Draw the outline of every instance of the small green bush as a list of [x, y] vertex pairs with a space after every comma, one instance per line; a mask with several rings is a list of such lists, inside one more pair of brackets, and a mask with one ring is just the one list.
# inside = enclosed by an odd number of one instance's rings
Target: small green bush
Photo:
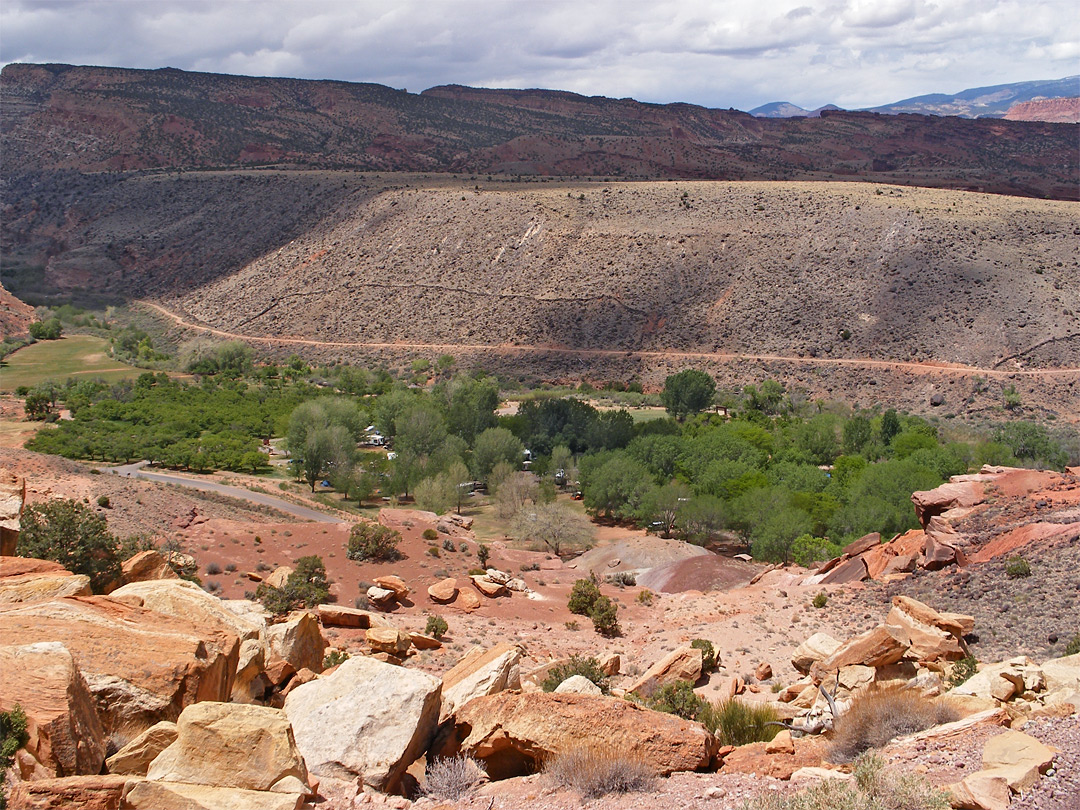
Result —
[[282, 587], [273, 587], [264, 582], [260, 583], [255, 592], [255, 598], [260, 601], [267, 610], [275, 615], [283, 615], [293, 610], [311, 607], [327, 602], [329, 598], [329, 584], [322, 558], [316, 555], [310, 555], [297, 559], [295, 570], [290, 574]]
[[716, 667], [716, 655], [714, 646], [711, 641], [699, 638], [691, 641], [690, 647], [702, 650], [702, 671], [706, 673], [713, 671]]
[[482, 543], [478, 545], [477, 554], [479, 563], [482, 568], [486, 568], [490, 554], [490, 548], [485, 544]]
[[977, 661], [973, 656], [969, 655], [953, 663], [947, 683], [951, 689], [962, 684], [972, 677], [977, 672]]
[[4, 785], [7, 770], [13, 763], [16, 752], [28, 742], [29, 736], [27, 730], [27, 717], [19, 704], [15, 704], [10, 711], [0, 711], [0, 810], [6, 807], [6, 791]]
[[121, 567], [118, 552], [120, 542], [109, 531], [105, 520], [86, 505], [75, 500], [55, 500], [28, 507], [23, 514], [19, 539], [19, 553], [25, 556], [55, 561], [74, 573], [88, 575], [94, 593], [101, 593], [120, 577]]
[[1080, 653], [1080, 632], [1072, 638], [1072, 639], [1066, 646], [1064, 655], [1068, 656]]
[[655, 596], [651, 590], [644, 589], [636, 596], [636, 601], [645, 606], [650, 606], [654, 603]]
[[427, 620], [424, 633], [429, 636], [441, 640], [448, 630], [448, 624], [445, 619], [437, 615], [430, 615]]
[[601, 669], [598, 660], [594, 657], [579, 656], [575, 654], [571, 656], [570, 661], [556, 666], [551, 669], [541, 685], [543, 692], [553, 692], [563, 681], [575, 675], [582, 675], [599, 687], [604, 694], [608, 694], [608, 677]]
[[697, 720], [707, 706], [707, 702], [693, 691], [693, 685], [687, 681], [680, 680], [665, 684], [655, 693], [647, 703], [648, 707], [654, 710], [676, 715], [688, 720]]
[[111, 504], [109, 496], [105, 495], [102, 495], [97, 498], [97, 506], [104, 508], [110, 508], [110, 504]]
[[593, 623], [596, 632], [606, 637], [614, 637], [620, 635], [621, 631], [618, 621], [617, 613], [618, 609], [614, 602], [606, 596], [600, 596], [594, 603], [589, 615]]
[[346, 554], [347, 558], [354, 561], [377, 560], [383, 561], [399, 559], [401, 555], [397, 550], [397, 546], [401, 539], [400, 533], [380, 524], [364, 521], [356, 524], [351, 528]]
[[822, 609], [827, 605], [828, 600], [828, 596], [825, 591], [821, 591], [816, 594], [812, 601], [813, 608]]
[[443, 542], [442, 546], [444, 550], [451, 552], [456, 552], [456, 547], [454, 542], [452, 539], [446, 538]]
[[349, 654], [342, 650], [333, 649], [324, 656], [323, 666], [324, 670], [329, 669], [340, 664], [349, 659]]
[[732, 699], [705, 705], [697, 718], [715, 735], [720, 744], [738, 746], [754, 742], [771, 741], [781, 727], [767, 724], [778, 721], [779, 717], [774, 707], [764, 703], [754, 703]]
[[1012, 579], [1025, 578], [1031, 576], [1031, 567], [1027, 560], [1020, 556], [1016, 556], [1006, 560], [1005, 571], [1008, 578]]
[[568, 604], [569, 612], [579, 615], [589, 616], [596, 602], [601, 596], [600, 591], [595, 581], [591, 579], [578, 579], [573, 586]]
[[438, 536], [438, 533], [435, 529], [430, 528], [423, 530], [422, 536], [425, 541], [431, 542], [437, 540]]

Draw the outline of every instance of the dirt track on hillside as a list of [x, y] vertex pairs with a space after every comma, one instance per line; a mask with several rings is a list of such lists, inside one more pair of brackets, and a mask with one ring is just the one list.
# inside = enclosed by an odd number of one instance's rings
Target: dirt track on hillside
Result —
[[422, 350], [444, 353], [463, 352], [487, 352], [497, 354], [558, 354], [587, 358], [602, 358], [607, 357], [670, 360], [675, 359], [725, 361], [742, 360], [790, 363], [809, 366], [839, 366], [920, 372], [931, 372], [969, 376], [1011, 377], [1017, 375], [1036, 377], [1080, 376], [1080, 368], [1024, 369], [981, 368], [956, 364], [879, 360], [868, 358], [833, 358], [713, 352], [577, 349], [554, 346], [533, 346], [445, 343], [325, 341], [289, 336], [268, 337], [248, 335], [198, 324], [159, 304], [149, 301], [139, 301], [141, 305], [148, 307], [180, 327], [224, 338], [269, 345], [293, 345], [330, 348], [382, 349], [408, 351]]

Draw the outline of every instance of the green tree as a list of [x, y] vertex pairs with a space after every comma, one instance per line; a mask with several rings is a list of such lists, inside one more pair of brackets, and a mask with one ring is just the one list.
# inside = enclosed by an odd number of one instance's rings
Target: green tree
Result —
[[596, 632], [606, 637], [615, 637], [621, 634], [621, 630], [618, 621], [618, 607], [608, 596], [600, 596], [595, 602], [589, 614]]
[[327, 602], [329, 598], [329, 583], [322, 558], [316, 554], [297, 558], [294, 569], [280, 588], [261, 582], [256, 591], [256, 598], [272, 613], [276, 615], [285, 614], [292, 610], [312, 607]]
[[638, 515], [646, 497], [654, 486], [647, 469], [639, 462], [621, 451], [610, 455], [596, 468], [585, 466], [587, 457], [583, 458], [581, 471], [584, 487], [584, 505], [598, 515], [622, 518], [629, 518]]
[[426, 510], [440, 514], [444, 513], [452, 509], [457, 501], [457, 487], [444, 472], [434, 476], [424, 479], [415, 486], [415, 498], [417, 505]]
[[601, 594], [597, 584], [592, 578], [575, 580], [568, 603], [568, 609], [571, 613], [579, 615], [589, 615]]
[[662, 486], [651, 489], [643, 499], [639, 515], [640, 520], [648, 527], [655, 527], [666, 536], [673, 532], [678, 522], [681, 511], [690, 502], [692, 495], [690, 488], [681, 481], [670, 481]]
[[36, 340], [55, 340], [61, 337], [63, 331], [61, 321], [57, 317], [52, 317], [44, 321], [38, 321], [30, 324], [29, 328], [29, 332], [32, 338]]
[[716, 390], [715, 381], [707, 373], [693, 369], [686, 369], [667, 377], [660, 398], [662, 403], [670, 415], [681, 422], [689, 415], [711, 406]]
[[474, 474], [478, 480], [486, 480], [493, 469], [500, 462], [505, 462], [515, 469], [520, 469], [523, 457], [524, 445], [515, 435], [505, 428], [488, 428], [478, 435], [474, 446], [472, 462]]
[[376, 560], [381, 561], [392, 561], [401, 558], [396, 546], [402, 539], [400, 533], [383, 525], [367, 521], [363, 521], [354, 525], [350, 531], [346, 555], [348, 559], [356, 561]]
[[1003, 426], [996, 431], [995, 439], [1008, 447], [1016, 458], [1028, 464], [1060, 470], [1065, 466], [1068, 460], [1068, 454], [1061, 445], [1052, 438], [1045, 427], [1031, 422], [1014, 422]]
[[109, 531], [105, 520], [83, 504], [74, 500], [54, 500], [27, 508], [23, 514], [18, 544], [18, 552], [24, 556], [55, 561], [74, 573], [88, 575], [93, 590], [99, 594], [120, 577], [121, 569], [117, 551], [120, 542]]
[[897, 413], [894, 409], [889, 409], [882, 415], [880, 429], [880, 436], [882, 444], [888, 446], [896, 435], [900, 433], [901, 429], [901, 425], [899, 417]]

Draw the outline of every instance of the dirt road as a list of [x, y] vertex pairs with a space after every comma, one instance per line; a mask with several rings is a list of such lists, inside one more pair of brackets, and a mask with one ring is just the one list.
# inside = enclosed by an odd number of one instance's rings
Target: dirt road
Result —
[[660, 360], [678, 358], [690, 360], [783, 362], [811, 366], [840, 366], [954, 374], [960, 376], [1008, 377], [1018, 375], [1040, 378], [1080, 376], [1080, 368], [1036, 369], [1015, 369], [983, 368], [954, 364], [927, 362], [922, 363], [855, 358], [830, 358], [712, 352], [670, 351], [635, 351], [573, 348], [540, 346], [473, 344], [377, 343], [338, 341], [323, 341], [290, 336], [267, 337], [246, 335], [195, 323], [157, 303], [142, 300], [141, 304], [184, 328], [224, 338], [269, 345], [291, 345], [334, 348], [389, 349], [427, 351], [452, 354], [456, 352], [484, 352], [496, 354], [562, 354], [586, 358], [617, 357]]
[[271, 507], [285, 513], [307, 520], [338, 524], [347, 523], [343, 519], [272, 496], [237, 487], [229, 486], [206, 480], [198, 480], [180, 476], [144, 471], [149, 462], [141, 461], [132, 464], [115, 467], [99, 468], [105, 473], [129, 477], [135, 477], [157, 482], [177, 485], [224, 495]]

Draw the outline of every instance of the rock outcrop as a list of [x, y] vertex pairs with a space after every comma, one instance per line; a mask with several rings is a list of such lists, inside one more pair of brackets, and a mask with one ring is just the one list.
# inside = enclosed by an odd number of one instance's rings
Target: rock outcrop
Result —
[[273, 685], [281, 685], [289, 676], [306, 667], [316, 673], [321, 672], [325, 649], [327, 645], [315, 614], [305, 611], [292, 614], [283, 622], [269, 626], [265, 632], [267, 648], [266, 672]]
[[292, 725], [297, 745], [311, 774], [353, 781], [359, 776], [365, 784], [386, 792], [397, 791], [407, 767], [426, 751], [434, 735], [439, 715], [441, 680], [425, 673], [393, 666], [362, 656], [354, 656], [343, 663], [332, 673], [295, 689], [286, 697], [284, 709]]
[[177, 724], [170, 721], [162, 721], [147, 729], [130, 741], [105, 761], [108, 773], [122, 775], [145, 776], [153, 760], [175, 741], [178, 735]]
[[91, 596], [90, 578], [85, 575], [76, 575], [54, 562], [29, 558], [9, 557], [0, 557], [0, 606], [39, 602], [69, 596]]
[[442, 677], [442, 704], [440, 722], [475, 698], [495, 694], [505, 689], [521, 689], [520, 664], [524, 652], [520, 645], [505, 643], [484, 651], [478, 648], [471, 651]]
[[610, 750], [641, 759], [659, 774], [703, 769], [709, 766], [717, 750], [716, 741], [703, 726], [668, 714], [655, 712], [621, 699], [570, 694], [502, 692], [498, 694], [473, 700], [457, 711], [450, 726], [440, 738], [436, 753], [443, 756], [465, 754], [483, 762], [491, 778], [497, 780], [534, 772], [547, 757], [575, 749]]
[[651, 697], [656, 691], [666, 684], [682, 680], [693, 684], [702, 676], [703, 650], [687, 646], [673, 651], [655, 663], [637, 680], [626, 691], [646, 698]]
[[9, 710], [18, 704], [26, 714], [29, 740], [24, 749], [50, 774], [57, 777], [98, 774], [105, 758], [106, 741], [93, 698], [69, 650], [59, 642], [41, 642], [29, 645], [0, 647], [0, 709]]

